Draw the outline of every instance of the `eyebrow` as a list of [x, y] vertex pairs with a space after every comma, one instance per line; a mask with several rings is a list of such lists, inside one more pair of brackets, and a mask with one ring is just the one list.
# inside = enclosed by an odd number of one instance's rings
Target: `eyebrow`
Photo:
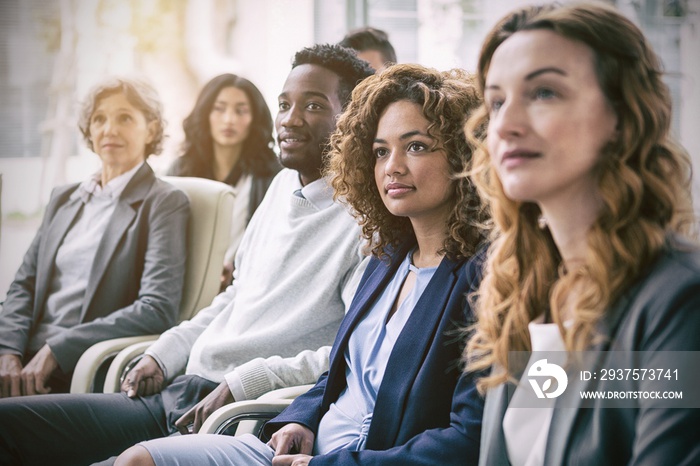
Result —
[[[317, 97], [328, 102], [330, 101], [329, 99], [324, 93], [316, 91], [305, 91], [301, 93], [304, 98], [313, 97]], [[287, 93], [282, 92], [278, 97], [278, 99], [283, 98], [288, 98]]]
[[[524, 79], [525, 81], [529, 81], [537, 77], [547, 73], [554, 73], [563, 76], [569, 76], [566, 72], [560, 68], [556, 67], [548, 67], [544, 68], [538, 69], [527, 74]], [[496, 89], [500, 89], [500, 86], [496, 85], [487, 85], [485, 90]]]
[[[414, 136], [416, 135], [420, 135], [426, 137], [430, 137], [430, 136], [418, 130], [413, 130], [415, 131], [410, 131], [401, 135], [399, 138], [400, 140], [404, 140]], [[375, 138], [374, 142], [377, 143], [387, 143], [387, 141], [383, 139], [377, 138]]]

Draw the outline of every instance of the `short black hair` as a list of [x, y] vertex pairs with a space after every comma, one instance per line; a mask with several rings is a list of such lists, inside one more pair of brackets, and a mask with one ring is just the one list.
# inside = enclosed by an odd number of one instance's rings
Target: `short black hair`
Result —
[[395, 50], [388, 38], [388, 34], [384, 31], [373, 27], [368, 26], [350, 30], [339, 43], [339, 45], [361, 52], [368, 50], [375, 50], [381, 53], [384, 62], [396, 63], [397, 59]]
[[305, 64], [309, 64], [321, 66], [335, 73], [340, 79], [340, 84], [338, 92], [338, 97], [344, 108], [349, 101], [352, 91], [358, 83], [367, 77], [374, 74], [373, 68], [367, 63], [357, 57], [355, 51], [338, 45], [330, 44], [318, 44], [311, 47], [305, 48], [296, 53], [292, 64], [292, 68]]

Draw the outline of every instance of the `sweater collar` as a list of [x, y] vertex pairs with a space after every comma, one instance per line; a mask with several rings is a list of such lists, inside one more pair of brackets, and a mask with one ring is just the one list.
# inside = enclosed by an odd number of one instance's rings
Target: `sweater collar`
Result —
[[298, 188], [300, 188], [302, 196], [312, 204], [319, 210], [322, 210], [333, 205], [333, 191], [326, 178], [323, 177], [302, 187], [300, 180]]

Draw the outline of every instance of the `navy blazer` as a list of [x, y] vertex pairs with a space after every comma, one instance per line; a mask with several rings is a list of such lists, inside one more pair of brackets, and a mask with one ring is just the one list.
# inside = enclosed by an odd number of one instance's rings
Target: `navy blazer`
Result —
[[[391, 353], [377, 397], [365, 449], [360, 452], [344, 450], [314, 457], [311, 465], [348, 465], [404, 465], [419, 464], [462, 465], [477, 464], [483, 400], [476, 390], [472, 376], [461, 373], [459, 362], [462, 347], [460, 335], [455, 331], [472, 322], [472, 314], [465, 296], [478, 286], [482, 256], [476, 256], [471, 260], [453, 261], [445, 257], [412, 312]], [[364, 274], [347, 315], [341, 324], [330, 355], [330, 368], [310, 391], [298, 398], [282, 413], [265, 425], [265, 434], [269, 436], [287, 423], [299, 423], [316, 432], [321, 418], [346, 386], [344, 354], [352, 331], [373, 305], [393, 276], [412, 245], [406, 244], [391, 255], [389, 261], [372, 258]]]
[[[79, 324], [49, 339], [48, 343], [63, 372], [70, 373], [84, 351], [97, 342], [118, 337], [159, 333], [171, 327], [177, 320], [182, 290], [186, 252], [186, 231], [189, 214], [189, 202], [185, 193], [156, 177], [149, 164], [143, 164], [136, 172], [124, 189], [99, 244], [90, 271]], [[0, 311], [0, 348], [26, 356], [26, 348], [33, 331], [42, 318], [54, 270], [56, 253], [68, 231], [81, 211], [82, 200], [70, 197], [80, 184], [58, 187], [53, 191], [41, 225], [23, 260]]]
[[[565, 393], [557, 399], [547, 439], [544, 464], [548, 466], [561, 465], [700, 465], [700, 409], [687, 409], [651, 407], [654, 402], [640, 400], [636, 408], [612, 408], [609, 400], [588, 401], [586, 407], [578, 392], [615, 390], [632, 391], [645, 390], [645, 382], [630, 380], [611, 382], [591, 379], [586, 381], [570, 377]], [[650, 269], [612, 306], [599, 328], [607, 340], [591, 348], [598, 353], [594, 369], [617, 367], [650, 367], [644, 362], [660, 351], [700, 352], [700, 254], [693, 246], [676, 244], [669, 246]], [[503, 383], [487, 392], [483, 427], [480, 465], [509, 465], [502, 423], [509, 401], [509, 391]], [[615, 367], [608, 362], [611, 352], [617, 352]], [[567, 408], [556, 409], [557, 405], [565, 402]], [[697, 396], [695, 391], [687, 393], [683, 397]]]

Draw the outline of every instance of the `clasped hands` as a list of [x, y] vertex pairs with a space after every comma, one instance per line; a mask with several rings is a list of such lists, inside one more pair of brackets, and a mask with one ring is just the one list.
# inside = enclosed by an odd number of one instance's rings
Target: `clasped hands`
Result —
[[50, 393], [51, 389], [47, 384], [52, 374], [58, 367], [58, 363], [49, 346], [45, 344], [34, 356], [25, 367], [22, 366], [21, 358], [19, 355], [9, 354], [0, 355], [0, 397], [9, 397]]

